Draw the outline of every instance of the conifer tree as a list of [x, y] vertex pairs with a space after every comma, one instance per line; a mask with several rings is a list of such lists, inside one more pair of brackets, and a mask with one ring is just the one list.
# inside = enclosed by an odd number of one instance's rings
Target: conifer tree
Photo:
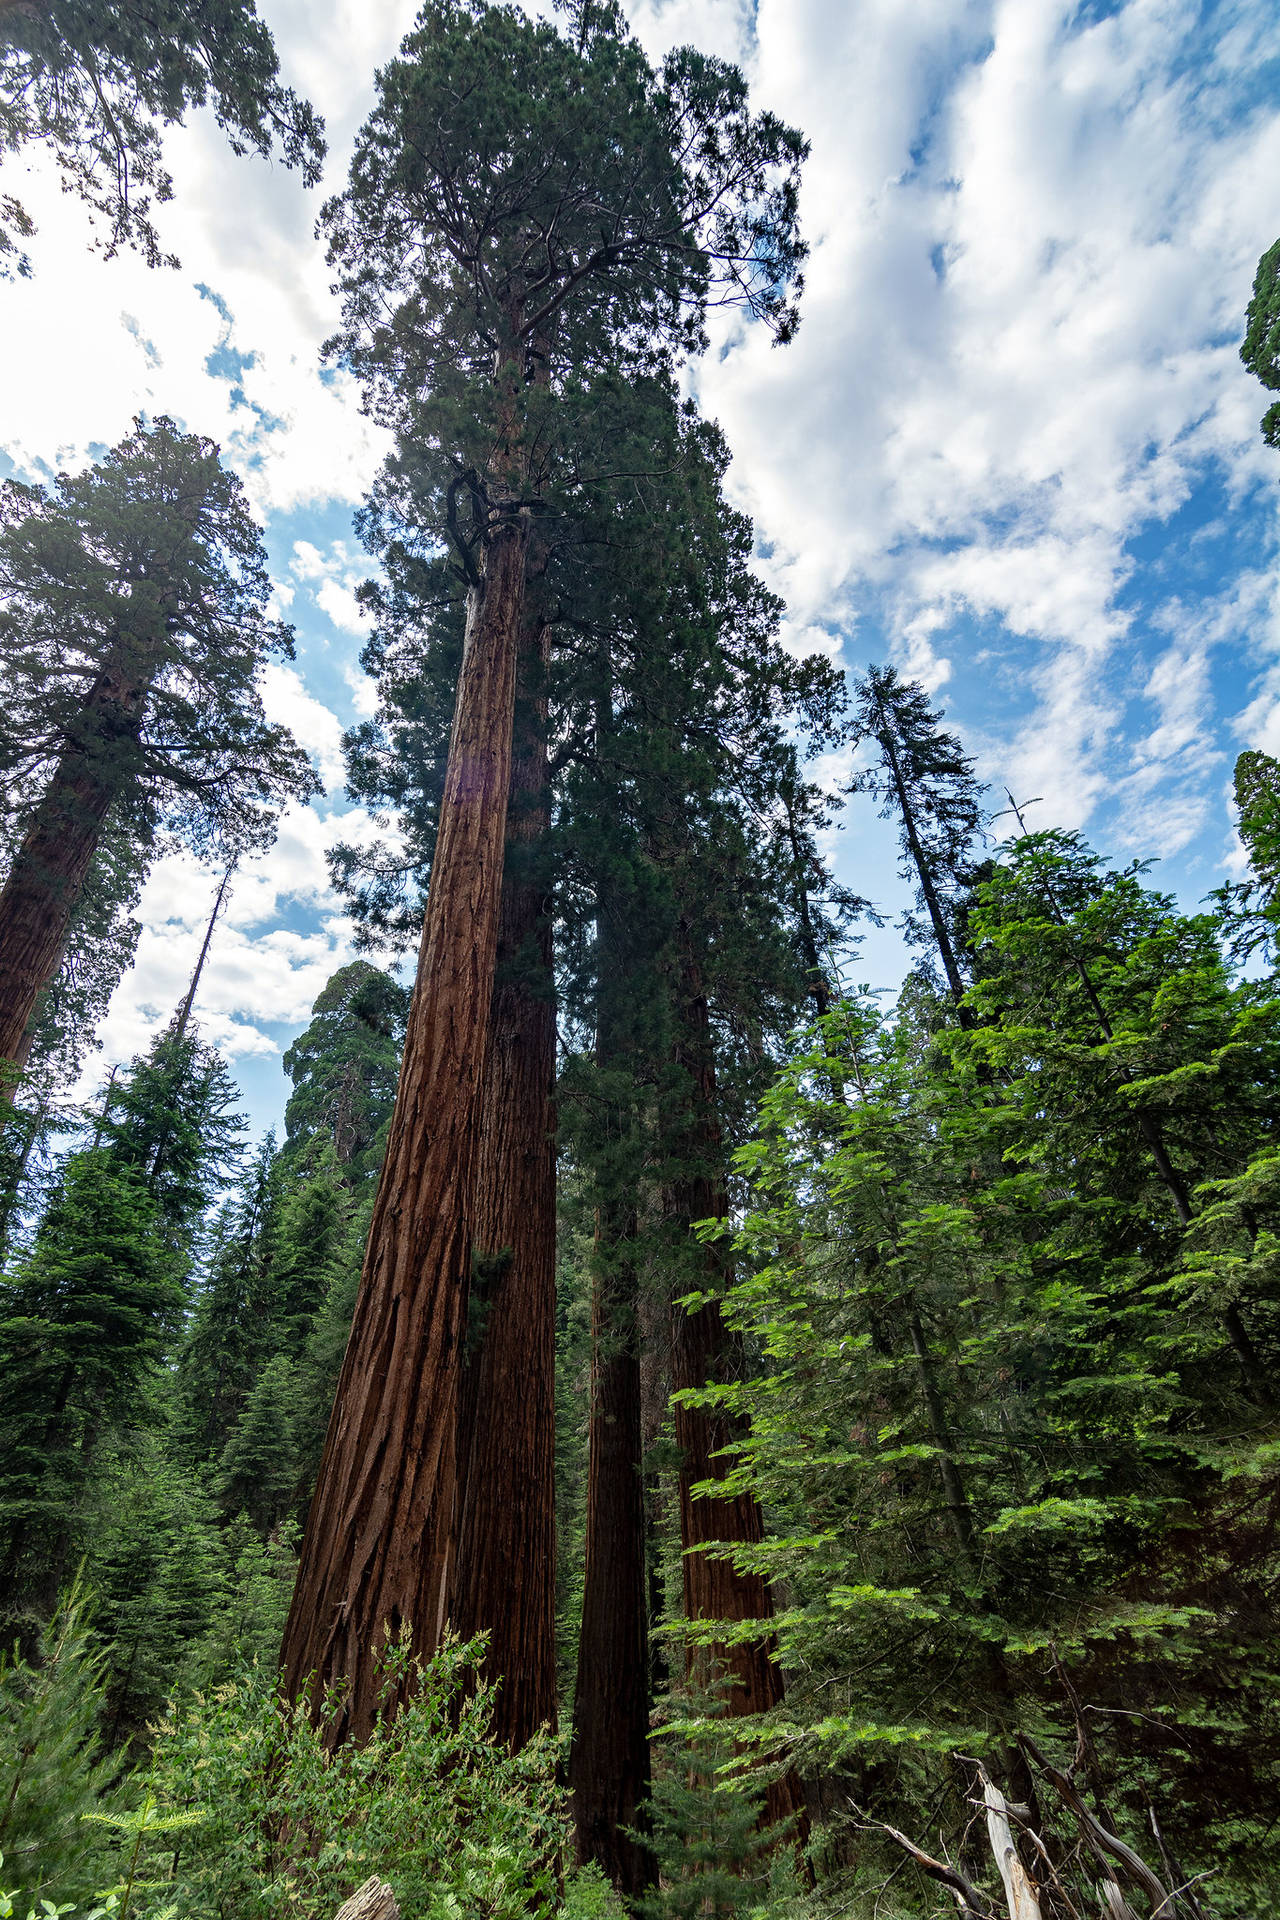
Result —
[[[137, 246], [150, 265], [179, 263], [163, 253], [150, 217], [151, 200], [166, 201], [172, 193], [157, 126], [181, 121], [188, 109], [210, 103], [235, 152], [271, 153], [277, 144], [286, 165], [300, 167], [306, 184], [315, 184], [324, 155], [323, 124], [310, 106], [280, 84], [273, 38], [250, 0], [218, 0], [197, 10], [179, 7], [147, 8], [129, 0], [49, 0], [39, 5], [9, 0], [0, 9], [0, 154], [38, 142], [51, 147], [65, 181], [109, 227], [108, 258], [125, 242]], [[16, 243], [34, 230], [21, 204], [8, 194], [0, 199], [0, 269], [30, 270]]]
[[234, 1199], [220, 1210], [177, 1363], [177, 1407], [175, 1418], [183, 1455], [193, 1463], [220, 1456], [261, 1365], [270, 1351], [271, 1276], [276, 1253], [279, 1199], [274, 1138], [269, 1134], [243, 1173]]
[[85, 1831], [84, 1816], [97, 1806], [112, 1772], [101, 1752], [99, 1724], [103, 1706], [103, 1663], [83, 1591], [75, 1584], [68, 1589], [42, 1633], [34, 1659], [0, 1656], [0, 1851], [3, 1855], [6, 1890], [17, 1892], [17, 1911], [38, 1910], [40, 1902], [72, 1903], [97, 1890], [98, 1851]]
[[971, 1025], [973, 1016], [964, 999], [966, 987], [960, 932], [956, 923], [956, 909], [972, 878], [975, 845], [982, 828], [981, 787], [957, 737], [939, 729], [940, 713], [931, 708], [924, 690], [916, 683], [901, 681], [894, 668], [872, 668], [857, 688], [855, 717], [849, 735], [855, 747], [869, 742], [876, 752], [872, 764], [854, 774], [848, 791], [869, 793], [881, 803], [881, 815], [898, 819], [903, 862], [927, 921], [927, 931], [909, 915], [905, 927], [914, 944], [933, 943], [961, 1026]]
[[[1245, 366], [1272, 392], [1280, 391], [1280, 243], [1279, 239], [1261, 256], [1246, 314], [1246, 333], [1240, 351]], [[1266, 410], [1261, 423], [1262, 438], [1269, 446], [1280, 447], [1280, 401], [1276, 401]]]
[[293, 1161], [314, 1139], [327, 1138], [345, 1179], [354, 1185], [377, 1168], [376, 1160], [392, 1110], [409, 996], [399, 983], [367, 962], [359, 959], [336, 971], [313, 1004], [311, 1022], [286, 1051], [283, 1064], [293, 1088], [285, 1110], [285, 1161]]
[[[801, 255], [793, 224], [800, 139], [769, 116], [750, 116], [740, 74], [684, 49], [656, 77], [609, 12], [579, 22], [578, 43], [493, 6], [444, 7], [429, 0], [400, 60], [380, 75], [381, 100], [358, 143], [350, 191], [326, 216], [347, 310], [339, 344], [365, 385], [372, 411], [402, 433], [401, 450], [466, 582], [466, 630], [424, 928], [419, 976], [364, 1284], [308, 1531], [284, 1658], [291, 1687], [344, 1674], [352, 1681], [346, 1724], [359, 1735], [372, 1721], [370, 1652], [388, 1618], [410, 1619], [423, 1647], [436, 1644], [452, 1582], [459, 1365], [472, 1243], [481, 1079], [494, 978], [518, 658], [530, 567], [540, 564], [534, 521], [550, 500], [551, 454], [582, 415], [581, 396], [630, 344], [658, 353], [698, 342], [709, 296], [741, 300], [783, 337], [795, 323], [785, 295]], [[387, 1450], [376, 1495], [366, 1469], [373, 1433]]]
[[293, 1503], [298, 1477], [290, 1414], [291, 1367], [286, 1355], [277, 1353], [264, 1366], [222, 1454], [216, 1482], [218, 1497], [228, 1515], [245, 1514], [264, 1540]]
[[183, 1301], [180, 1273], [162, 1235], [157, 1208], [143, 1181], [105, 1146], [82, 1149], [67, 1160], [31, 1248], [0, 1286], [0, 1450], [4, 1463], [0, 1489], [0, 1604], [10, 1619], [22, 1612], [46, 1613], [69, 1567], [84, 1517], [78, 1512], [95, 1446], [109, 1426], [134, 1404], [156, 1359], [174, 1332]]
[[255, 682], [268, 653], [291, 650], [290, 631], [264, 617], [269, 588], [261, 543], [238, 480], [222, 469], [215, 446], [161, 418], [150, 429], [140, 425], [95, 468], [60, 478], [51, 493], [6, 481], [0, 499], [0, 628], [5, 640], [5, 714], [0, 730], [0, 766], [14, 853], [0, 899], [0, 1058], [20, 1068], [29, 1054], [39, 996], [56, 976], [93, 863], [115, 814], [144, 852], [162, 823], [200, 848], [214, 844], [229, 852], [270, 843], [279, 807], [316, 789], [315, 777], [286, 729], [266, 723]]

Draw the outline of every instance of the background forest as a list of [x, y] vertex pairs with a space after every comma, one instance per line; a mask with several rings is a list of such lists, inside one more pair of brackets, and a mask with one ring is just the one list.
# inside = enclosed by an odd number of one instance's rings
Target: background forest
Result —
[[[214, 440], [157, 411], [88, 462], [0, 493], [5, 883], [0, 891], [0, 1617], [0, 1909], [107, 1916], [328, 1916], [372, 1874], [389, 1882], [403, 1915], [967, 1915], [969, 1920], [1226, 1920], [1269, 1912], [1277, 1893], [1280, 1237], [1280, 762], [1251, 747], [1233, 769], [1240, 860], [1194, 911], [1160, 887], [1143, 853], [1115, 855], [994, 783], [903, 660], [848, 674], [798, 639], [730, 489], [727, 440], [698, 404], [697, 368], [724, 319], [785, 350], [804, 319], [803, 133], [760, 105], [737, 66], [686, 46], [654, 62], [607, 0], [574, 0], [546, 18], [476, 0], [428, 0], [392, 62], [318, 225], [341, 312], [326, 363], [356, 388], [387, 449], [358, 516], [369, 698], [342, 740], [347, 795], [374, 830], [335, 835], [327, 856], [358, 954], [331, 973], [284, 1054], [284, 1125], [256, 1139], [200, 1001], [235, 892], [322, 782], [268, 686], [296, 649], [249, 486]], [[280, 79], [271, 35], [246, 0], [168, 12], [54, 2], [0, 7], [0, 145], [51, 154], [105, 242], [167, 273], [163, 125], [208, 104], [236, 155], [272, 153], [312, 184], [325, 158], [323, 123]], [[135, 949], [147, 876], [185, 851], [209, 877], [209, 916], [191, 975], [147, 1045], [100, 1077], [87, 1062]], [[892, 1000], [856, 982], [883, 889], [831, 859], [837, 814], [854, 840], [892, 836], [908, 970]], [[1280, 393], [1280, 242], [1263, 255], [1242, 327], [1248, 372]], [[41, 234], [19, 191], [2, 200], [8, 271], [39, 277]]]

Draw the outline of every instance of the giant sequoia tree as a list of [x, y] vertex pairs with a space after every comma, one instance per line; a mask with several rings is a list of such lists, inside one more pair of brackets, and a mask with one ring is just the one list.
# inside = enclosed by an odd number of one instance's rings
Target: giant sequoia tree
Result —
[[0, 725], [0, 778], [13, 857], [0, 899], [0, 1060], [21, 1068], [29, 1053], [40, 996], [58, 971], [94, 862], [114, 819], [130, 834], [138, 860], [163, 825], [202, 850], [212, 845], [226, 854], [270, 844], [280, 806], [317, 788], [313, 773], [287, 729], [266, 722], [255, 681], [269, 653], [291, 651], [291, 633], [264, 614], [269, 592], [262, 547], [239, 481], [222, 467], [213, 444], [162, 419], [137, 429], [96, 466], [61, 478], [50, 492], [6, 481], [0, 501], [0, 632], [4, 645], [5, 713]]
[[386, 1625], [408, 1619], [421, 1647], [437, 1643], [453, 1586], [458, 1395], [476, 1209], [485, 1062], [495, 973], [519, 654], [541, 625], [529, 586], [546, 564], [549, 517], [571, 488], [596, 380], [615, 382], [615, 365], [697, 345], [709, 300], [741, 300], [782, 338], [795, 322], [785, 297], [801, 252], [793, 227], [800, 138], [768, 115], [752, 117], [737, 70], [682, 49], [655, 75], [610, 8], [581, 9], [573, 40], [508, 8], [429, 2], [398, 58], [380, 76], [380, 101], [358, 140], [349, 189], [325, 214], [346, 310], [337, 345], [363, 381], [371, 410], [399, 432], [398, 472], [411, 473], [419, 521], [435, 522], [465, 583], [465, 629], [413, 1008], [366, 1271], [308, 1529], [284, 1654], [290, 1683], [348, 1677], [344, 1724], [361, 1733], [372, 1723], [374, 1650]]

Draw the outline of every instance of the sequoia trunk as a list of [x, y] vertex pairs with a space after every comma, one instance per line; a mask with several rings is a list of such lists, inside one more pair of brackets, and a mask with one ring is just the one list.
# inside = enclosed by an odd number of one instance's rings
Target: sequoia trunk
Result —
[[65, 949], [72, 920], [111, 807], [132, 778], [147, 681], [118, 658], [103, 668], [86, 699], [76, 740], [64, 749], [0, 894], [0, 1060], [21, 1070], [29, 1054], [38, 999], [57, 973]]
[[456, 1427], [474, 1224], [474, 1175], [498, 928], [519, 632], [523, 606], [528, 528], [523, 516], [506, 521], [491, 538], [482, 579], [469, 590], [466, 634], [416, 983], [399, 1084], [356, 1309], [302, 1548], [299, 1575], [281, 1652], [286, 1685], [296, 1697], [313, 1678], [318, 1690], [341, 1679], [349, 1684], [333, 1738], [367, 1736], [377, 1708], [377, 1658], [384, 1637], [409, 1626], [415, 1649], [425, 1657], [438, 1646], [445, 1625], [456, 1531]]
[[495, 1734], [515, 1749], [556, 1714], [554, 1506], [555, 1223], [556, 1206], [554, 1128], [555, 1016], [551, 970], [551, 910], [543, 844], [549, 824], [545, 676], [548, 629], [538, 621], [527, 626], [522, 644], [495, 979], [490, 1014], [475, 1192], [475, 1259], [469, 1343], [459, 1414], [459, 1537], [451, 1621], [464, 1638], [488, 1630], [485, 1676], [499, 1681], [493, 1724]]

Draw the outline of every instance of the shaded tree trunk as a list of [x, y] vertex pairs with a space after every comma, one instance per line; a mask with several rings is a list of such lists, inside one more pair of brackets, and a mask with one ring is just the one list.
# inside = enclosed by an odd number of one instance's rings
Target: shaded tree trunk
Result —
[[569, 1772], [580, 1861], [594, 1861], [623, 1893], [635, 1895], [654, 1882], [651, 1854], [624, 1830], [642, 1827], [640, 1808], [649, 1795], [647, 1593], [641, 1447], [641, 1382], [637, 1335], [636, 1214], [619, 1203], [600, 1208], [597, 1220], [592, 1325], [592, 1369], [584, 1592]]
[[[762, 1539], [764, 1522], [754, 1494], [694, 1495], [696, 1484], [724, 1481], [734, 1463], [724, 1455], [750, 1431], [745, 1420], [725, 1408], [691, 1407], [675, 1401], [674, 1432], [680, 1452], [679, 1489], [685, 1618], [690, 1620], [761, 1621], [761, 1638], [745, 1643], [689, 1648], [690, 1672], [699, 1682], [728, 1681], [723, 1710], [729, 1718], [764, 1712], [781, 1703], [785, 1693], [773, 1635], [767, 1629], [775, 1608], [770, 1582], [760, 1573], [740, 1571], [731, 1560], [696, 1549], [714, 1542], [752, 1546]], [[684, 1157], [691, 1171], [669, 1189], [670, 1218], [702, 1273], [690, 1272], [689, 1292], [705, 1284], [719, 1292], [726, 1283], [723, 1254], [717, 1246], [689, 1245], [694, 1221], [727, 1217], [722, 1141], [715, 1110], [715, 1071], [708, 1005], [694, 960], [685, 950], [677, 1061], [689, 1078], [691, 1124]], [[672, 1391], [729, 1383], [744, 1376], [745, 1359], [740, 1338], [725, 1323], [714, 1300], [693, 1311], [672, 1303]], [[798, 1778], [791, 1772], [768, 1788], [766, 1814], [772, 1822], [801, 1815], [804, 1800]]]
[[66, 947], [71, 923], [111, 807], [135, 775], [135, 753], [149, 679], [128, 662], [121, 647], [102, 670], [86, 698], [79, 727], [80, 738], [65, 747], [0, 894], [0, 1059], [21, 1070], [29, 1055], [38, 1000], [56, 974]]
[[474, 1181], [498, 928], [519, 635], [524, 599], [528, 522], [510, 518], [491, 536], [482, 579], [469, 590], [466, 634], [415, 990], [398, 1089], [357, 1304], [302, 1548], [300, 1569], [281, 1654], [286, 1684], [295, 1697], [314, 1675], [318, 1688], [341, 1679], [350, 1684], [333, 1738], [367, 1736], [376, 1712], [376, 1660], [383, 1638], [409, 1625], [416, 1651], [427, 1656], [440, 1644], [450, 1594], [456, 1531], [456, 1432], [475, 1215]]
[[[600, 1119], [603, 1133], [594, 1174], [598, 1193], [593, 1267], [592, 1340], [583, 1600], [569, 1769], [579, 1860], [595, 1862], [623, 1894], [636, 1895], [655, 1880], [655, 1863], [648, 1849], [630, 1835], [644, 1826], [641, 1811], [650, 1786], [648, 1614], [637, 1249], [639, 1144], [633, 1110], [616, 1095]], [[624, 1071], [632, 1055], [628, 978], [640, 929], [630, 926], [625, 906], [602, 885], [597, 914], [597, 1067], [604, 1073]], [[597, 722], [598, 750], [605, 752], [610, 725], [611, 699], [606, 686], [600, 694]]]
[[551, 965], [551, 905], [543, 844], [550, 820], [544, 681], [549, 630], [540, 620], [526, 625], [522, 647], [495, 978], [491, 1002], [476, 1183], [473, 1306], [459, 1413], [459, 1538], [451, 1619], [464, 1638], [489, 1631], [485, 1676], [500, 1681], [493, 1730], [514, 1750], [556, 1717], [554, 1443], [556, 1185], [554, 1134], [555, 1014]]

